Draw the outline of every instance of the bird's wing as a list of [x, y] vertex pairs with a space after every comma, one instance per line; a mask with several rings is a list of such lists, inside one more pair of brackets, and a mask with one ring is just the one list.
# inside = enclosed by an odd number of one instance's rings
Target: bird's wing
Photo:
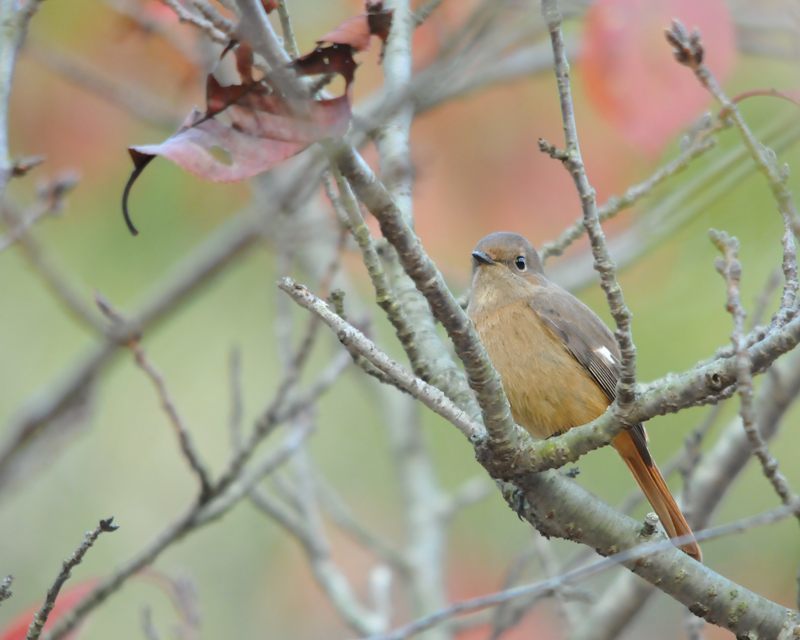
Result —
[[573, 357], [585, 368], [611, 401], [616, 397], [616, 385], [619, 375], [618, 371], [620, 358], [617, 343], [609, 329], [595, 313], [575, 297], [559, 287], [552, 285], [537, 287], [537, 294], [531, 298], [531, 307], [560, 340]]
[[[591, 376], [612, 402], [616, 396], [616, 386], [619, 376], [620, 355], [617, 343], [612, 333], [601, 319], [588, 307], [569, 293], [556, 285], [550, 283], [537, 288], [537, 294], [531, 298], [530, 306], [561, 341], [563, 345]], [[630, 430], [637, 447], [647, 462], [651, 459], [646, 445], [647, 437], [642, 425], [637, 425]]]

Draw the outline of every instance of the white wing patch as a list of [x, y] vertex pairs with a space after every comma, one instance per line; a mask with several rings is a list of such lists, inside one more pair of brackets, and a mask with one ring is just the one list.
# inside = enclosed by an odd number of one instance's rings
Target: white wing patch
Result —
[[602, 346], [595, 349], [594, 348], [594, 352], [611, 364], [616, 364], [613, 356], [609, 349], [605, 346]]

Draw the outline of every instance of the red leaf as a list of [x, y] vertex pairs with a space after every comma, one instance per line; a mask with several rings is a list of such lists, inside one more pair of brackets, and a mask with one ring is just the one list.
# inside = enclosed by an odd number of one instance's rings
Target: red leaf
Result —
[[353, 79], [355, 71], [357, 65], [352, 56], [353, 48], [349, 45], [333, 44], [327, 47], [319, 46], [310, 53], [295, 60], [292, 65], [299, 74], [305, 76], [337, 73], [343, 76], [348, 87]]
[[[62, 591], [59, 595], [44, 627], [45, 634], [51, 630], [58, 620], [73, 609], [97, 584], [97, 579], [91, 579], [72, 586]], [[15, 617], [4, 630], [0, 631], [0, 640], [24, 640], [31, 621], [41, 605], [37, 604]], [[77, 638], [77, 630], [65, 637], [70, 638]]]
[[[243, 180], [268, 170], [323, 138], [343, 135], [347, 129], [351, 115], [349, 91], [337, 98], [310, 101], [296, 109], [264, 81], [255, 81], [252, 76], [252, 50], [239, 44], [236, 51], [237, 67], [244, 83], [222, 87], [213, 75], [207, 76], [207, 112], [193, 111], [178, 131], [162, 143], [129, 147], [134, 168], [123, 191], [122, 205], [125, 221], [132, 235], [138, 233], [129, 215], [128, 200], [131, 189], [137, 178], [155, 157], [163, 156], [189, 172], [208, 180], [226, 182]], [[349, 87], [355, 67], [349, 46], [317, 49], [294, 65], [300, 75], [337, 72], [344, 76]], [[221, 113], [228, 119], [225, 123], [217, 118]]]
[[261, 0], [262, 5], [266, 13], [269, 13], [274, 10], [277, 9], [278, 5], [277, 0]]
[[342, 135], [346, 130], [351, 116], [349, 98], [345, 95], [334, 99], [310, 103], [308, 119], [301, 119], [294, 115], [285, 115], [235, 107], [229, 108], [234, 124], [227, 124], [196, 111], [190, 115], [184, 127], [162, 143], [130, 147], [129, 152], [135, 166], [123, 193], [123, 210], [130, 230], [135, 236], [137, 232], [130, 220], [127, 203], [131, 187], [145, 167], [157, 156], [163, 156], [184, 169], [204, 179], [221, 182], [237, 181], [249, 178], [265, 171], [303, 150], [312, 143], [326, 137]]
[[367, 0], [366, 4], [369, 29], [370, 33], [378, 37], [385, 43], [388, 37], [391, 27], [393, 11], [385, 9], [382, 1], [373, 1]]
[[[366, 13], [348, 20], [318, 41], [318, 46], [310, 53], [294, 61], [291, 65], [300, 76], [339, 74], [345, 79], [345, 93], [336, 99], [312, 100], [306, 105], [297, 106], [289, 103], [277, 88], [270, 86], [267, 79], [256, 81], [253, 75], [253, 51], [247, 44], [236, 44], [235, 53], [241, 84], [222, 86], [212, 75], [207, 78], [206, 112], [193, 111], [178, 131], [162, 143], [130, 147], [129, 151], [135, 167], [123, 190], [122, 209], [130, 233], [137, 234], [128, 212], [128, 199], [133, 183], [156, 156], [163, 156], [201, 178], [216, 181], [238, 181], [262, 173], [323, 138], [342, 135], [346, 131], [351, 117], [349, 88], [353, 80], [356, 65], [352, 52], [366, 49], [373, 34], [385, 41], [391, 25], [392, 11], [383, 9], [383, 2], [366, 0]], [[261, 0], [266, 12], [276, 9], [276, 2]], [[216, 117], [223, 114], [228, 119], [224, 122]], [[222, 55], [233, 47], [233, 42]]]
[[697, 117], [710, 102], [710, 98], [691, 73], [674, 61], [670, 47], [664, 43], [663, 31], [675, 17], [690, 29], [698, 27], [702, 33], [707, 64], [721, 81], [733, 67], [735, 55], [734, 29], [729, 11], [723, 0], [598, 0], [588, 9], [579, 60], [583, 83], [590, 102], [626, 139], [649, 153], [658, 153], [665, 143]]
[[235, 51], [236, 67], [241, 79], [246, 83], [254, 83], [253, 72], [253, 52], [251, 47], [245, 43], [239, 43]]

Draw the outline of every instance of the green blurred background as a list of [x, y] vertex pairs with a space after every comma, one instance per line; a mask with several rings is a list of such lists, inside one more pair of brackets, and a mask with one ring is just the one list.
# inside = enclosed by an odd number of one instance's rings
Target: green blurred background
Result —
[[[45, 154], [47, 163], [9, 190], [19, 203], [32, 201], [36, 181], [72, 169], [82, 176], [61, 217], [42, 222], [34, 233], [89, 303], [97, 290], [123, 310], [132, 309], [183, 256], [251, 200], [248, 185], [206, 184], [159, 159], [146, 173], [134, 191], [133, 207], [142, 235], [132, 239], [119, 213], [120, 194], [130, 168], [126, 146], [164, 139], [170, 129], [147, 125], [43, 65], [43, 53], [75, 57], [116, 82], [168, 103], [178, 116], [202, 100], [204, 76], [162, 39], [142, 32], [105, 5], [87, 0], [43, 3], [17, 68], [10, 120], [13, 154]], [[153, 390], [124, 350], [98, 380], [88, 418], [66, 437], [46, 443], [12, 485], [0, 493], [0, 573], [15, 575], [14, 598], [0, 607], [0, 629], [41, 598], [64, 559], [98, 518], [113, 514], [121, 527], [113, 536], [103, 537], [74, 575], [74, 583], [105, 574], [138, 551], [191, 503], [194, 488]], [[421, 115], [413, 129], [417, 231], [458, 294], [468, 286], [470, 248], [481, 235], [499, 228], [514, 229], [541, 245], [578, 216], [577, 199], [567, 173], [537, 152], [537, 137], [559, 140], [560, 120], [550, 72], [469, 96]], [[743, 299], [750, 308], [771, 271], [780, 266], [780, 220], [764, 180], [752, 172], [619, 275], [633, 316], [641, 381], [684, 369], [728, 343], [731, 324], [707, 229], [723, 228], [742, 239]], [[246, 425], [268, 401], [280, 376], [273, 323], [278, 271], [268, 241], [225, 270], [144, 339], [144, 347], [165, 378], [205, 460], [218, 472], [229, 456], [229, 359], [232, 348], [241, 351]], [[315, 584], [301, 550], [279, 528], [244, 502], [224, 518], [171, 547], [155, 564], [159, 572], [191, 578], [196, 588], [204, 638], [351, 638]], [[358, 515], [389, 540], [403, 541], [402, 504], [373, 387], [358, 370], [350, 369], [321, 403], [310, 451], [322, 470]], [[33, 394], [47, 390], [95, 340], [49, 294], [17, 249], [0, 254], [2, 384], [0, 388], [0, 424], [6, 424]], [[455, 519], [448, 547], [448, 582], [452, 599], [474, 596], [499, 588], [511, 562], [527, 545], [532, 531], [512, 514], [498, 495], [493, 494]], [[796, 522], [788, 521], [703, 545], [708, 565], [783, 605], [794, 606], [800, 549]], [[656, 155], [624, 141], [585, 97], [579, 63], [574, 65], [577, 112], [588, 169], [601, 200], [648, 176], [660, 162], [678, 153], [675, 139]], [[161, 591], [146, 579], [134, 579], [90, 617], [83, 638], [139, 638], [141, 608], [152, 607], [156, 623], [167, 638], [176, 616]], [[443, 486], [451, 488], [482, 473], [467, 443], [443, 421], [425, 411], [425, 433]], [[796, 88], [796, 61], [740, 54], [724, 85], [731, 94], [754, 88]], [[614, 505], [632, 490], [631, 477], [612, 451], [600, 450], [580, 460], [580, 482]], [[302, 50], [311, 49], [315, 38], [360, 9], [360, 3], [293, 0], [291, 6]], [[750, 464], [713, 519], [718, 524], [774, 506], [778, 500], [756, 466]], [[719, 146], [637, 208], [609, 224], [610, 236], [622, 233], [649, 208], [679, 190], [739, 143], [735, 132], [723, 132]], [[680, 606], [658, 594], [626, 637], [683, 637]], [[666, 460], [709, 410], [695, 409], [648, 424], [655, 458]], [[772, 446], [792, 487], [799, 487], [797, 411], [791, 411]], [[757, 133], [781, 117], [797, 128], [797, 106], [766, 98], [745, 101], [742, 110]], [[468, 10], [446, 0], [419, 41], [420, 64]], [[361, 590], [374, 559], [332, 528], [335, 555]], [[510, 637], [561, 638], [554, 608], [545, 602]], [[356, 84], [357, 99], [381, 86], [376, 50], [363, 54]], [[603, 294], [595, 285], [576, 293], [608, 320]], [[369, 301], [369, 285], [357, 260], [347, 260], [349, 273]], [[392, 333], [377, 319], [380, 344], [399, 357]], [[556, 274], [587, 246], [582, 243], [550, 264]], [[320, 364], [338, 348], [326, 334], [317, 354]], [[169, 24], [187, 47], [196, 41], [191, 28]], [[798, 167], [798, 151], [792, 146], [780, 159]], [[572, 546], [556, 541], [557, 553], [568, 558]], [[570, 25], [570, 34], [580, 36], [581, 20]], [[736, 413], [735, 401], [725, 409], [728, 419]], [[612, 574], [591, 581], [602, 585]], [[707, 637], [730, 637], [718, 630]]]

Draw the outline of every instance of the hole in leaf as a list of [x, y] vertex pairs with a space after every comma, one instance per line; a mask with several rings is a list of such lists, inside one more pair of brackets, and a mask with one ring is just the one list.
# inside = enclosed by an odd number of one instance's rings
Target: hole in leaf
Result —
[[209, 149], [209, 153], [213, 156], [216, 161], [227, 166], [231, 166], [233, 163], [233, 159], [231, 155], [225, 148], [218, 146], [214, 146]]

